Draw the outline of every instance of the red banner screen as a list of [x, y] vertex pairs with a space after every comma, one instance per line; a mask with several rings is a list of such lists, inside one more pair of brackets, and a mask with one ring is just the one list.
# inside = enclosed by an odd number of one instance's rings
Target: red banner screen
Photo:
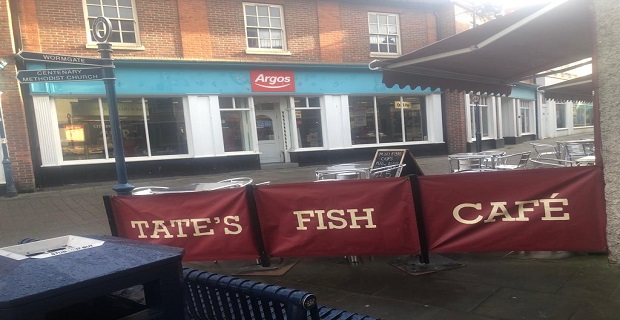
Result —
[[317, 182], [262, 186], [255, 190], [255, 195], [261, 228], [267, 254], [276, 257], [305, 256], [376, 255], [413, 254], [420, 250], [411, 188], [409, 180], [404, 178]]
[[184, 261], [232, 260], [237, 259], [255, 259], [259, 257], [257, 246], [251, 226], [249, 211], [247, 204], [245, 188], [203, 192], [177, 193], [137, 196], [121, 196], [111, 197], [111, 203], [116, 227], [120, 237], [185, 248]]
[[597, 166], [573, 168], [538, 169], [483, 173], [468, 173], [420, 177], [421, 203], [430, 252], [447, 252], [506, 251], [518, 250], [529, 251], [606, 251], [606, 221], [604, 203], [602, 170]]

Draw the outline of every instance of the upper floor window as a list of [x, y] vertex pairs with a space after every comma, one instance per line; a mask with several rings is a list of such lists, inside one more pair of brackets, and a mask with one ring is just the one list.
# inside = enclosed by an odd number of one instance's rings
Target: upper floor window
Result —
[[283, 11], [282, 6], [250, 3], [245, 3], [244, 8], [247, 44], [247, 49], [262, 49], [282, 51], [286, 49], [285, 36], [283, 20]]
[[370, 43], [370, 52], [373, 54], [385, 54], [396, 55], [400, 53], [400, 41], [398, 15], [394, 14], [376, 13], [369, 13], [368, 16]]
[[109, 39], [109, 43], [134, 46], [139, 45], [139, 37], [137, 20], [133, 0], [85, 0], [86, 6], [88, 29], [88, 38], [89, 42], [95, 42], [92, 38], [92, 24], [93, 20], [100, 16], [107, 17], [112, 22], [112, 31]]

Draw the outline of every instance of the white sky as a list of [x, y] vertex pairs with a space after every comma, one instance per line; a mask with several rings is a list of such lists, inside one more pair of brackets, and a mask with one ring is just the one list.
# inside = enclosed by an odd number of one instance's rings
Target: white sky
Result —
[[529, 5], [539, 3], [543, 3], [550, 2], [553, 0], [465, 0], [465, 2], [476, 4], [476, 5], [486, 3], [491, 3], [504, 6], [506, 9], [511, 8], [518, 8]]
[[550, 0], [475, 0], [472, 2], [479, 3], [486, 3], [484, 2], [494, 3], [502, 5], [517, 6], [522, 6], [535, 3], [541, 3], [550, 2]]

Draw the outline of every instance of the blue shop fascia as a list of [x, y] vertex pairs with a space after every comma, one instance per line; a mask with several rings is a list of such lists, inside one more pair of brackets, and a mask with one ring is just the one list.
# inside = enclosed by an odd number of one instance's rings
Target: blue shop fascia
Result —
[[[409, 149], [416, 155], [437, 155], [445, 152], [441, 94], [437, 91], [393, 87], [388, 89], [382, 82], [382, 72], [367, 69], [367, 65], [240, 63], [192, 61], [115, 60], [116, 89], [123, 144], [129, 179], [136, 178], [202, 174], [260, 169], [262, 164], [293, 162], [301, 166], [371, 160], [377, 148]], [[32, 123], [36, 123], [36, 140], [32, 145], [38, 146], [37, 179], [40, 187], [115, 179], [114, 155], [105, 89], [102, 81], [34, 82], [30, 87], [32, 102]], [[54, 69], [72, 67], [67, 65], [27, 63], [28, 69]]]

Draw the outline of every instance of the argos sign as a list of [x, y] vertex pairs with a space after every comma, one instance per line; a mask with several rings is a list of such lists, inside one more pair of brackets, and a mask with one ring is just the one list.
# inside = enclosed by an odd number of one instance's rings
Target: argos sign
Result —
[[294, 71], [268, 70], [250, 70], [250, 76], [252, 92], [295, 92], [295, 88]]

